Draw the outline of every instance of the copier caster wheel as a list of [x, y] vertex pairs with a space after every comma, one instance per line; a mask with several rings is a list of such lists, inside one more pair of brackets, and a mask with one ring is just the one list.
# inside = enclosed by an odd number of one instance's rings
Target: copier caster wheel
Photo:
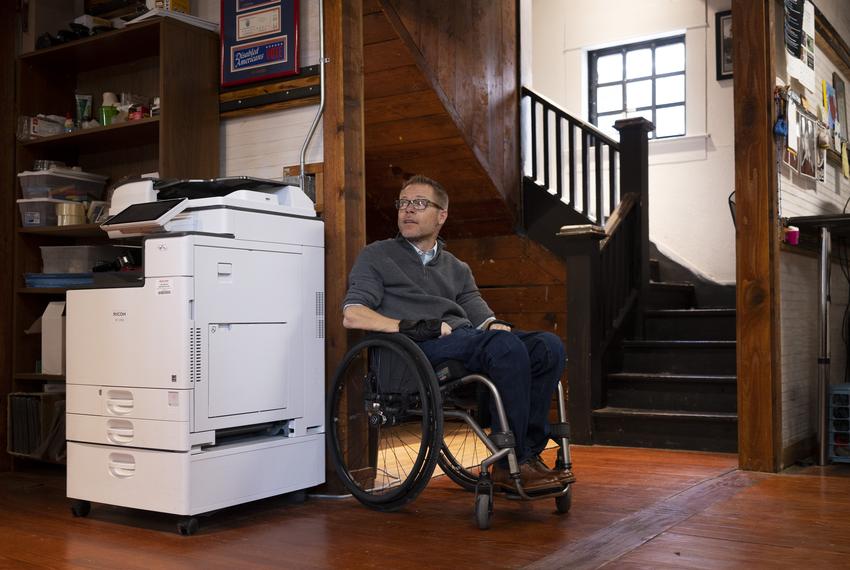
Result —
[[199, 527], [199, 523], [196, 517], [188, 517], [178, 521], [177, 526], [178, 531], [180, 535], [186, 536], [190, 536], [194, 534], [198, 531]]
[[74, 517], [86, 517], [90, 513], [91, 507], [91, 502], [84, 500], [73, 500], [71, 507], [71, 512]]

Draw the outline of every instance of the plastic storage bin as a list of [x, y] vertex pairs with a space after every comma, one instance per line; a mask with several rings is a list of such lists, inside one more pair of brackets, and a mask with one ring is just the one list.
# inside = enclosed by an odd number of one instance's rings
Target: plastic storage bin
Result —
[[831, 385], [828, 406], [829, 406], [829, 443], [828, 450], [830, 461], [850, 463], [850, 383]]
[[33, 198], [29, 199], [21, 199], [17, 200], [20, 210], [23, 227], [44, 226], [53, 226], [57, 225], [57, 216], [56, 205], [65, 203], [69, 201], [48, 198]]
[[[18, 174], [19, 181], [21, 186], [23, 198], [70, 197], [72, 196], [95, 200], [101, 200], [106, 185], [107, 177], [75, 170], [62, 168], [52, 168], [48, 170], [36, 171], [25, 171]], [[56, 197], [57, 192], [62, 195]]]
[[90, 273], [95, 266], [102, 262], [114, 262], [121, 253], [121, 249], [110, 245], [98, 246], [87, 246], [41, 246], [41, 251], [43, 266], [43, 273], [47, 274], [56, 273]]

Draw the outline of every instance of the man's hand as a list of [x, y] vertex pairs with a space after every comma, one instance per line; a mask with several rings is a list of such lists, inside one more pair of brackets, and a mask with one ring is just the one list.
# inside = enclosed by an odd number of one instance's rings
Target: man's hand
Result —
[[452, 333], [452, 329], [451, 328], [446, 322], [442, 322], [441, 325], [441, 330], [440, 335], [441, 337], [446, 336]]
[[510, 332], [513, 327], [513, 323], [498, 319], [493, 319], [487, 327], [487, 330], [498, 330]]

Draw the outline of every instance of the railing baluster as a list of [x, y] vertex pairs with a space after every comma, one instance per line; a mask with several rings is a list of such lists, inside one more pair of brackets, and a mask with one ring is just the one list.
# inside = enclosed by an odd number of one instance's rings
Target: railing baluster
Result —
[[575, 208], [576, 198], [576, 178], [575, 173], [576, 169], [575, 134], [575, 126], [572, 121], [568, 121], [568, 136], [569, 158], [569, 204]]
[[542, 108], [542, 137], [544, 153], [543, 154], [543, 166], [544, 172], [543, 176], [544, 182], [544, 188], [548, 191], [550, 187], [549, 183], [550, 175], [549, 167], [550, 163], [549, 154], [550, 154], [549, 135], [548, 136], [549, 128], [549, 111], [545, 104]]
[[556, 161], [556, 193], [559, 199], [563, 199], [562, 167], [562, 138], [561, 134], [563, 119], [556, 114], [555, 119], [555, 131]]
[[530, 129], [531, 151], [531, 159], [532, 173], [531, 177], [536, 183], [537, 177], [537, 152], [536, 129], [536, 99], [532, 96], [530, 99]]
[[609, 215], [613, 212], [617, 203], [616, 188], [617, 180], [616, 169], [617, 151], [612, 146], [608, 145], [608, 155], [609, 177]]
[[582, 206], [582, 213], [589, 218], [589, 201], [590, 197], [589, 188], [589, 135], [586, 131], [582, 130], [581, 134], [582, 142], [582, 197], [583, 201]]
[[602, 143], [598, 138], [595, 142], [595, 184], [596, 206], [596, 213], [597, 223], [601, 226], [604, 222], [604, 213], [602, 177]]

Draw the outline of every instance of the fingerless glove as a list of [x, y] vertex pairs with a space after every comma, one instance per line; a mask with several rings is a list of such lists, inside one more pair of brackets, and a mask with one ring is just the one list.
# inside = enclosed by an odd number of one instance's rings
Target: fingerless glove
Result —
[[399, 332], [407, 336], [416, 342], [420, 342], [440, 337], [441, 333], [441, 321], [438, 319], [428, 319], [426, 320], [401, 320], [399, 324]]

